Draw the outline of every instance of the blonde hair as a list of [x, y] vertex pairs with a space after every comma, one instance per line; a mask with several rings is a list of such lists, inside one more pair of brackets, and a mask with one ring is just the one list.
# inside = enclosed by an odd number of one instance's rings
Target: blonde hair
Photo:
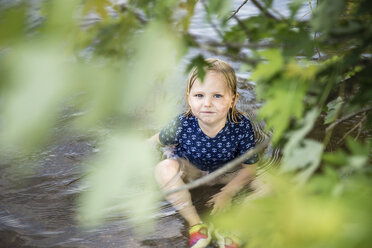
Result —
[[[209, 64], [203, 68], [207, 74], [209, 72], [214, 72], [221, 73], [225, 79], [226, 84], [230, 90], [234, 100], [233, 105], [230, 109], [228, 115], [228, 119], [230, 122], [239, 123], [241, 119], [238, 115], [242, 113], [236, 109], [236, 105], [237, 95], [238, 97], [237, 90], [237, 81], [234, 69], [226, 62], [219, 59], [211, 58], [204, 60]], [[189, 74], [187, 81], [186, 92], [186, 98], [190, 93], [191, 89], [194, 83], [198, 77], [198, 71], [197, 67], [193, 67]], [[184, 115], [187, 116], [191, 116], [193, 115], [189, 104], [187, 100], [187, 110]]]

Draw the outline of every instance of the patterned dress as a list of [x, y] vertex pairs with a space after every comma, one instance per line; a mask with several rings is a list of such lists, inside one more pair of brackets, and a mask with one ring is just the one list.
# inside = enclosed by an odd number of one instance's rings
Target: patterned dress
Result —
[[[164, 145], [175, 145], [171, 158], [185, 158], [201, 170], [211, 172], [221, 167], [226, 163], [243, 154], [255, 147], [255, 138], [253, 129], [251, 123], [246, 116], [239, 114], [240, 122], [236, 123], [227, 120], [225, 125], [221, 131], [216, 136], [212, 138], [203, 133], [195, 116], [186, 117], [183, 113], [175, 118], [165, 127], [161, 130], [159, 136], [160, 142]], [[244, 162], [244, 164], [252, 164], [258, 162], [258, 156], [256, 154]]]

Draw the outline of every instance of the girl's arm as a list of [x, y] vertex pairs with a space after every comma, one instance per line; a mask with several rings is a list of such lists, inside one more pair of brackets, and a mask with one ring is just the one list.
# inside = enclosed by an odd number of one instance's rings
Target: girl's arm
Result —
[[155, 145], [160, 144], [159, 136], [159, 132], [154, 135], [148, 140], [150, 143]]
[[208, 202], [208, 204], [215, 204], [211, 213], [212, 215], [218, 212], [221, 212], [225, 210], [230, 207], [233, 196], [237, 194], [241, 189], [252, 181], [256, 175], [256, 171], [257, 163], [255, 164], [247, 165], [243, 165], [243, 168], [239, 170], [236, 176], [227, 184], [222, 188], [220, 192], [214, 195]]
[[243, 168], [240, 169], [235, 177], [227, 184], [221, 189], [225, 194], [229, 194], [232, 197], [238, 193], [242, 188], [251, 182], [254, 178], [256, 174], [256, 171], [257, 163], [249, 165], [247, 165], [243, 164]]

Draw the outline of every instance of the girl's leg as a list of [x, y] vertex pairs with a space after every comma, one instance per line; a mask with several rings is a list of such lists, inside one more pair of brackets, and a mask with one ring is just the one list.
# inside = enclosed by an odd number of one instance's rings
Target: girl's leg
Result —
[[[177, 188], [186, 185], [182, 179], [182, 174], [179, 162], [173, 159], [167, 159], [162, 161], [157, 165], [156, 170], [156, 178], [163, 190], [169, 190]], [[192, 205], [191, 195], [189, 191], [185, 190], [170, 195], [166, 198], [188, 223], [191, 226], [201, 223], [200, 218], [193, 204]]]

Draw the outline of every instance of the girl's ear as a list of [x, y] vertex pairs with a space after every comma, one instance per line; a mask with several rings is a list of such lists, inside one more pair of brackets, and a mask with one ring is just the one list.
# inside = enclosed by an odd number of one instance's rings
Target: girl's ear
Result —
[[237, 92], [236, 95], [233, 97], [232, 102], [232, 107], [235, 106], [239, 98], [239, 94]]

